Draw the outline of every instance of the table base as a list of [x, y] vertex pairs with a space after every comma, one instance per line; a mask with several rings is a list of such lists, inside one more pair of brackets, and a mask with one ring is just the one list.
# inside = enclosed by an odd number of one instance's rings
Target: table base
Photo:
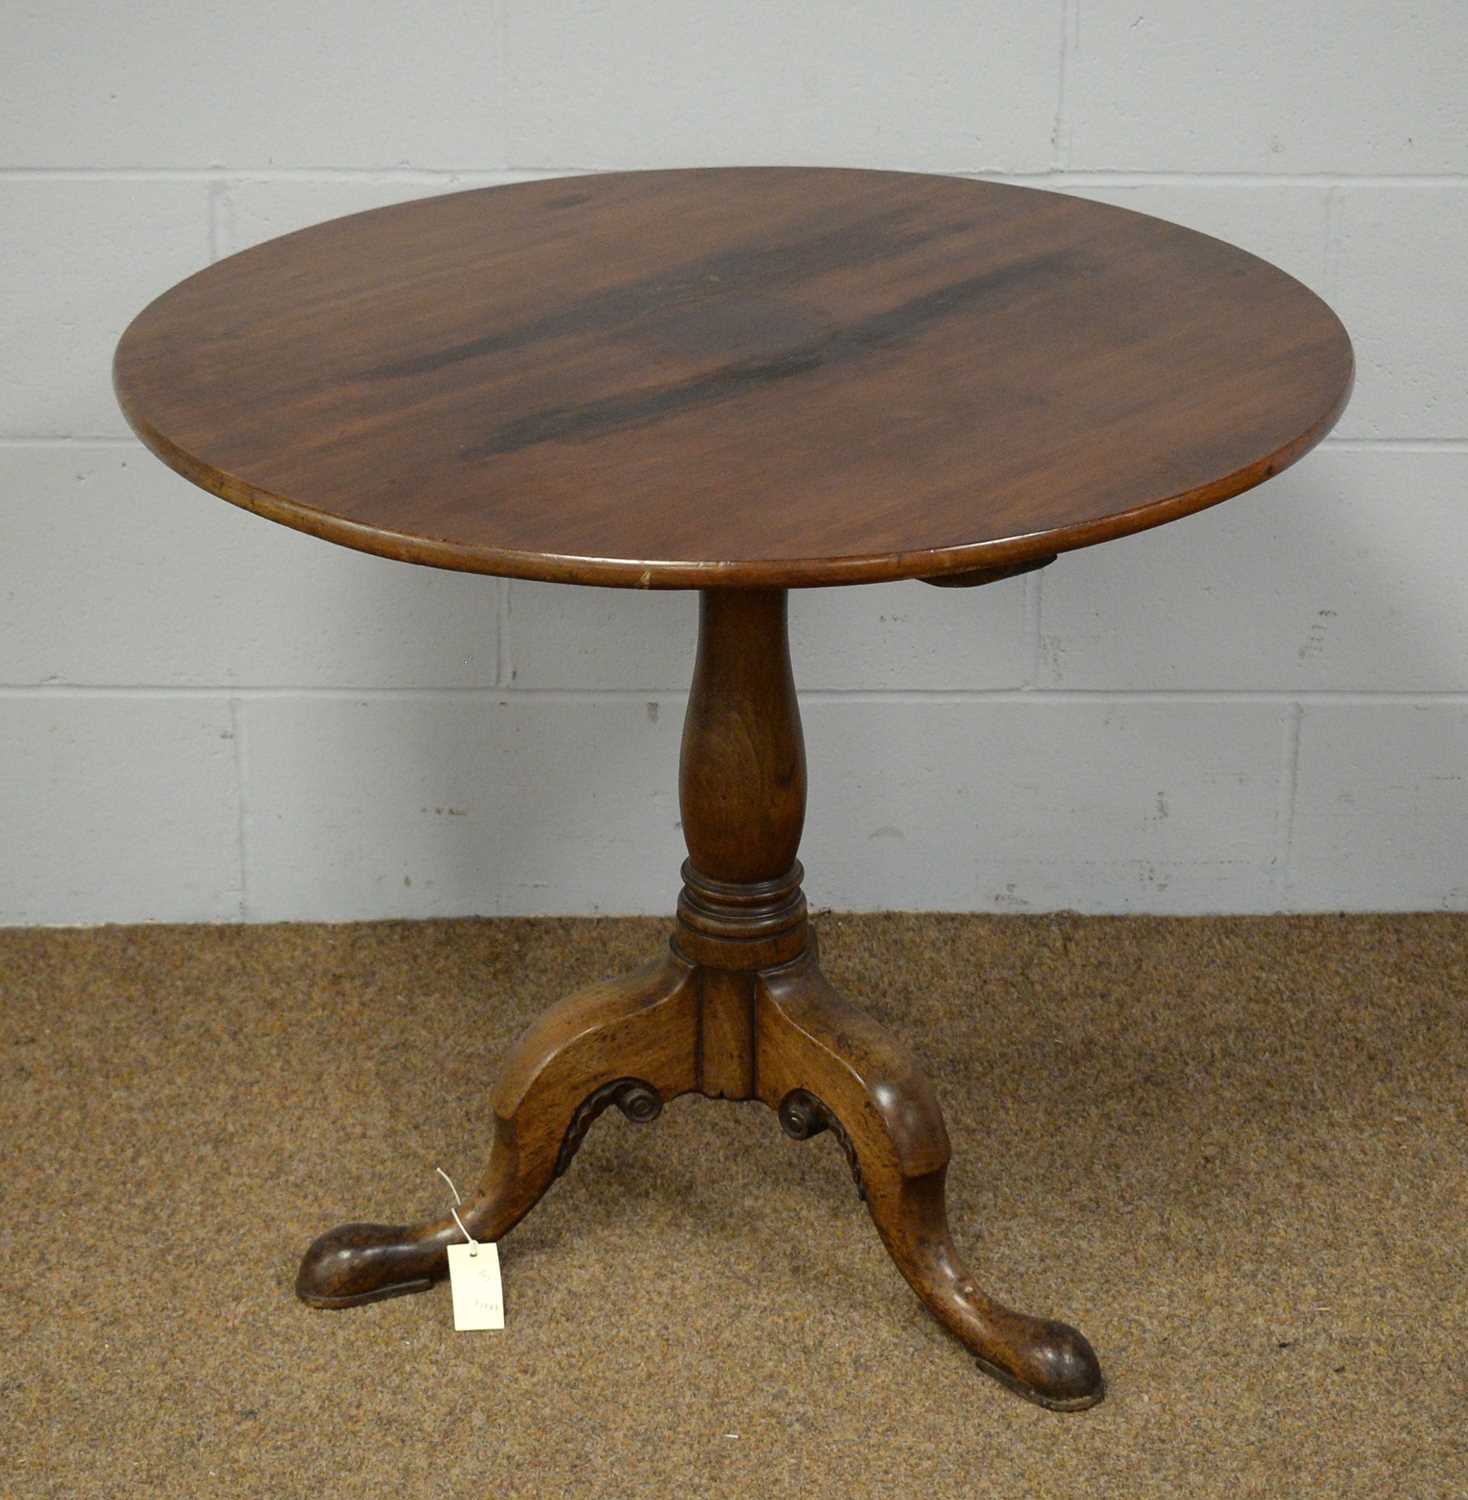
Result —
[[[888, 1253], [932, 1315], [972, 1353], [982, 1371], [1051, 1410], [1078, 1411], [1101, 1401], [1105, 1389], [1096, 1356], [1083, 1336], [1068, 1325], [1015, 1312], [986, 1295], [962, 1266], [948, 1228], [944, 1200], [949, 1141], [935, 1092], [903, 1045], [839, 995], [821, 972], [795, 859], [805, 806], [804, 753], [788, 656], [784, 591], [706, 592], [703, 597], [699, 652], [684, 734], [680, 789], [689, 852], [676, 929], [666, 956], [632, 975], [588, 986], [544, 1013], [510, 1051], [494, 1093], [494, 1140], [483, 1182], [459, 1216], [474, 1238], [497, 1241], [524, 1217], [571, 1161], [594, 1120], [612, 1105], [633, 1121], [653, 1121], [668, 1100], [686, 1093], [766, 1103], [789, 1136], [803, 1140], [828, 1130], [836, 1137]], [[347, 1223], [316, 1239], [301, 1264], [296, 1294], [315, 1308], [341, 1308], [426, 1289], [447, 1271], [447, 1248], [462, 1236], [450, 1216], [418, 1226]]]

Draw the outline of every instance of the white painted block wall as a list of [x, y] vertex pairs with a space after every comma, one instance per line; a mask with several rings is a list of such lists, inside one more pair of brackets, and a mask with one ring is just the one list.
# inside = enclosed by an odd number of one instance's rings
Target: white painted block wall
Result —
[[406, 197], [563, 172], [708, 163], [830, 163], [997, 177], [1117, 202], [1228, 238], [1278, 262], [1337, 306], [1358, 344], [1358, 393], [1334, 439], [1278, 481], [1215, 510], [970, 595], [899, 585], [794, 595], [794, 637], [813, 775], [805, 854], [814, 902], [839, 907], [1176, 912], [1468, 908], [1468, 15], [1459, 0], [1209, 5], [1200, 0], [867, 0], [699, 0], [451, 0], [418, 9], [369, 0], [221, 7], [148, 0], [121, 9], [56, 0], [7, 12], [0, 99], [0, 923], [309, 919], [474, 913], [667, 912], [681, 855], [674, 777], [696, 601], [481, 579], [406, 567], [340, 550], [230, 509], [170, 474], [130, 439], [109, 393], [110, 351], [127, 320], [152, 296], [206, 262], [308, 222]]

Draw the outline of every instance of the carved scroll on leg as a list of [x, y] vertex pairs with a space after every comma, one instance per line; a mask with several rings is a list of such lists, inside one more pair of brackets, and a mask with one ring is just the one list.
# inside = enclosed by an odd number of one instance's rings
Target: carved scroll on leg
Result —
[[972, 1352], [981, 1369], [1028, 1399], [1055, 1410], [1080, 1410], [1101, 1400], [1105, 1390], [1096, 1356], [1083, 1336], [1068, 1325], [1015, 1312], [987, 1295], [962, 1265], [948, 1227], [944, 1200], [949, 1143], [936, 1096], [908, 1052], [880, 1027], [842, 999], [821, 974], [813, 956], [762, 976], [758, 1017], [760, 1098], [777, 1109], [786, 1132], [801, 1139], [829, 1128], [841, 1142], [883, 1242], [907, 1281], [935, 1318]]
[[795, 1089], [786, 1095], [779, 1105], [777, 1113], [782, 1130], [793, 1139], [804, 1140], [828, 1130], [834, 1135], [846, 1159], [859, 1196], [864, 1202], [867, 1196], [858, 1157], [850, 1137], [835, 1115], [814, 1095], [803, 1089]]
[[567, 1128], [556, 1162], [554, 1176], [560, 1176], [566, 1171], [593, 1123], [609, 1106], [615, 1105], [627, 1119], [639, 1123], [651, 1122], [662, 1112], [663, 1100], [657, 1090], [643, 1080], [634, 1078], [620, 1078], [604, 1085], [593, 1092], [580, 1105]]
[[[594, 1119], [611, 1103], [635, 1120], [655, 1118], [665, 1100], [695, 1087], [696, 1001], [690, 966], [671, 955], [635, 974], [586, 988], [552, 1008], [528, 1030], [508, 1055], [495, 1094], [494, 1138], [489, 1163], [477, 1192], [458, 1212], [476, 1239], [497, 1240], [518, 1223], [567, 1165]], [[335, 1309], [425, 1289], [447, 1270], [447, 1247], [462, 1238], [452, 1216], [419, 1225], [345, 1224], [318, 1238], [306, 1253], [296, 1281], [297, 1295], [312, 1306]]]

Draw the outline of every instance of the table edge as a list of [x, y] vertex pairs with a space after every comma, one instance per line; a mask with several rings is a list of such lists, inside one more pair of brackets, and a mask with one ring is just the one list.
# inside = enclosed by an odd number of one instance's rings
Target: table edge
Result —
[[114, 393], [124, 417], [142, 444], [167, 466], [204, 491], [253, 514], [356, 551], [435, 568], [536, 581], [657, 590], [720, 588], [802, 588], [927, 579], [1028, 562], [1134, 534], [1210, 507], [1266, 482], [1305, 456], [1332, 429], [1351, 397], [1355, 376], [1354, 354], [1347, 336], [1348, 370], [1340, 392], [1315, 422], [1297, 437], [1230, 474], [1164, 498], [1075, 525], [947, 547], [836, 557], [732, 561], [604, 558], [469, 545], [378, 528], [311, 507], [264, 489], [192, 457], [132, 409], [114, 368]]

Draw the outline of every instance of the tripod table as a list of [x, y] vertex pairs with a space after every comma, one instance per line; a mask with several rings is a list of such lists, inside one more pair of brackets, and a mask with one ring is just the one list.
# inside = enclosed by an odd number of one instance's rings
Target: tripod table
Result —
[[[542, 1016], [509, 1052], [494, 1094], [494, 1137], [484, 1178], [461, 1217], [477, 1239], [499, 1239], [536, 1204], [608, 1106], [647, 1122], [680, 1093], [765, 1102], [790, 1136], [834, 1135], [887, 1250], [918, 1296], [989, 1374], [1045, 1407], [1077, 1411], [1102, 1398], [1102, 1374], [1090, 1344], [1071, 1326], [1012, 1311], [985, 1293], [960, 1261], [944, 1215], [948, 1140], [937, 1097], [903, 1045], [837, 994], [821, 973], [798, 863], [807, 774], [785, 622], [788, 589], [908, 579], [977, 586], [1224, 500], [1277, 474], [1326, 434], [1349, 397], [1354, 360], [1343, 326], [1314, 294], [1272, 265], [1218, 240], [1139, 214], [1047, 191], [935, 176], [853, 170], [746, 168], [607, 174], [456, 193], [346, 217], [271, 241], [210, 266], [153, 302], [128, 328], [115, 355], [115, 389], [132, 428], [162, 461], [222, 499], [328, 540], [407, 562], [547, 582], [701, 591], [698, 649], [682, 744], [679, 790], [688, 855], [669, 948], [643, 971], [584, 988]], [[313, 1307], [341, 1308], [431, 1286], [460, 1231], [448, 1218], [415, 1226], [351, 1223], [324, 1233], [305, 1254], [296, 1290]]]

